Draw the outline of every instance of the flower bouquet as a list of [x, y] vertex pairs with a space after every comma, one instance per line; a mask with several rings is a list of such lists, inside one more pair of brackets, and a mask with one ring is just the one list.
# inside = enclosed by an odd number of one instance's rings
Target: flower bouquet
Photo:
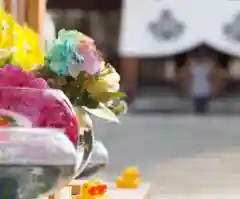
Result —
[[[11, 192], [11, 199], [18, 198], [30, 199], [53, 190], [59, 186], [67, 183], [70, 179], [83, 171], [89, 161], [92, 150], [103, 150], [105, 159], [107, 155], [104, 147], [93, 139], [93, 127], [89, 113], [113, 122], [119, 122], [117, 116], [126, 111], [126, 105], [123, 100], [124, 94], [119, 91], [119, 83], [120, 77], [112, 66], [104, 61], [103, 57], [97, 49], [92, 39], [76, 31], [61, 30], [51, 50], [45, 54], [41, 49], [37, 34], [26, 25], [22, 27], [15, 23], [12, 17], [0, 9], [0, 19], [3, 27], [0, 33], [0, 171], [0, 191], [5, 187], [7, 178], [17, 186]], [[37, 150], [42, 156], [36, 155]], [[8, 173], [15, 173], [10, 177]], [[30, 133], [35, 133], [32, 137]]]
[[55, 41], [53, 47], [45, 57], [45, 66], [35, 69], [34, 72], [37, 76], [43, 78], [47, 81], [51, 88], [60, 89], [64, 92], [74, 106], [77, 107], [77, 111], [81, 127], [86, 128], [92, 127], [92, 124], [87, 113], [90, 113], [98, 117], [114, 122], [118, 122], [118, 115], [126, 112], [126, 105], [123, 99], [125, 95], [119, 91], [119, 85], [120, 77], [112, 65], [105, 61], [101, 53], [95, 47], [94, 40], [75, 30], [62, 30], [58, 32], [58, 37]]

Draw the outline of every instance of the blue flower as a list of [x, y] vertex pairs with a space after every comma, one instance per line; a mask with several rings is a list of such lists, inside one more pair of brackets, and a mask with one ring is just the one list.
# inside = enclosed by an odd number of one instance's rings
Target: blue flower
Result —
[[70, 76], [77, 77], [79, 73], [83, 70], [84, 70], [83, 65], [84, 61], [84, 57], [80, 54], [77, 51], [77, 45], [76, 45], [68, 40], [60, 41], [62, 40], [57, 40], [53, 48], [50, 52], [48, 56], [46, 58], [49, 62], [48, 66], [50, 70], [59, 75], [64, 76]]

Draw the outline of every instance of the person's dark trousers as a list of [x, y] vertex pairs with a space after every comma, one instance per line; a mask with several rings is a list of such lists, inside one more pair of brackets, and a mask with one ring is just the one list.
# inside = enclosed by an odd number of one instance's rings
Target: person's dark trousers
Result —
[[204, 97], [206, 96], [202, 97], [194, 97], [193, 102], [194, 113], [199, 114], [199, 115], [207, 113], [209, 110], [209, 102], [210, 98], [208, 96]]

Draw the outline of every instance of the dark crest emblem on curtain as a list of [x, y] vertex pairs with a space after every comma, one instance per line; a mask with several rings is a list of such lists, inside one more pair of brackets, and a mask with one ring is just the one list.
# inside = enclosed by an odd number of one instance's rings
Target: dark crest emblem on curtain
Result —
[[148, 29], [155, 38], [160, 41], [167, 41], [176, 40], [183, 34], [184, 30], [184, 24], [177, 20], [173, 14], [170, 10], [163, 10], [160, 14], [158, 18], [156, 20], [152, 21], [148, 24]]
[[235, 16], [232, 21], [224, 25], [223, 30], [224, 34], [230, 39], [233, 41], [240, 43], [240, 12], [238, 12]]

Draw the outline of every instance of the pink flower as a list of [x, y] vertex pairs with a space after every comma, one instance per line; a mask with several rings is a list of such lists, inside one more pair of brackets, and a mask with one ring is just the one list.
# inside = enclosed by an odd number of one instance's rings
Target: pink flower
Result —
[[91, 38], [81, 33], [80, 40], [80, 49], [92, 50], [96, 50], [96, 48], [95, 41]]
[[83, 67], [84, 67], [84, 71], [85, 71], [90, 75], [94, 75], [100, 72], [101, 64], [100, 59], [96, 51], [86, 51], [88, 52], [83, 52], [82, 54], [84, 58]]
[[46, 127], [61, 128], [65, 129], [67, 137], [71, 140], [73, 144], [77, 144], [78, 138], [78, 122], [73, 110], [66, 101], [62, 100], [63, 101], [57, 100], [55, 96], [50, 94], [52, 92], [46, 92], [47, 84], [44, 79], [36, 78], [30, 73], [25, 72], [17, 67], [10, 66], [6, 66], [0, 70], [0, 109], [4, 109], [19, 113], [27, 117], [32, 122], [34, 127]]
[[90, 38], [86, 36], [84, 36], [80, 41], [79, 50], [79, 54], [81, 54], [84, 58], [84, 64], [83, 62], [84, 71], [91, 75], [94, 75], [100, 71], [101, 65], [100, 58], [97, 52], [96, 47], [94, 42], [95, 41]]
[[7, 65], [6, 65], [1, 69], [0, 70], [0, 86], [4, 86], [6, 87], [11, 86], [20, 87], [24, 87], [40, 89], [44, 89], [48, 88], [48, 84], [47, 83], [44, 79], [40, 78], [36, 78], [32, 73], [25, 72], [25, 71], [18, 67], [11, 66]]
[[63, 101], [63, 102], [57, 100], [52, 96], [45, 96], [44, 99], [44, 103], [42, 107], [41, 108], [41, 114], [37, 121], [39, 126], [44, 126], [58, 128], [62, 128], [66, 130], [66, 134], [73, 144], [77, 144], [78, 138], [78, 122], [73, 110], [69, 109], [67, 102]]

